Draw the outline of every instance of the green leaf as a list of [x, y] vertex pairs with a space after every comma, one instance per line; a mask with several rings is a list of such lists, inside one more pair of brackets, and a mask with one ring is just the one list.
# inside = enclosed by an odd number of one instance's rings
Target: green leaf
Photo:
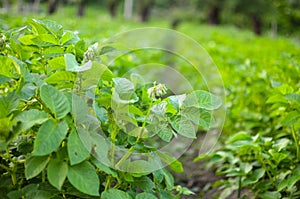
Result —
[[173, 195], [168, 192], [164, 190], [160, 190], [159, 197], [161, 199], [177, 199], [177, 198], [173, 196]]
[[59, 41], [54, 36], [50, 34], [40, 34], [39, 36], [31, 40], [35, 41], [42, 40], [40, 41], [47, 43], [45, 44], [50, 44], [59, 45]]
[[55, 115], [58, 119], [62, 118], [67, 115], [70, 111], [70, 105], [66, 96], [61, 92], [54, 87], [49, 85], [43, 85], [40, 90], [40, 95], [42, 100], [45, 104]]
[[121, 169], [127, 172], [132, 172], [138, 174], [147, 174], [151, 173], [148, 171], [153, 171], [153, 165], [150, 164], [149, 161], [141, 160], [129, 161], [131, 160], [127, 160], [121, 165]]
[[93, 62], [89, 61], [83, 65], [81, 67], [79, 64], [76, 60], [76, 57], [72, 54], [68, 53], [64, 55], [65, 59], [65, 63], [67, 72], [68, 71], [76, 72], [80, 72], [85, 71], [91, 69], [92, 65], [92, 63]]
[[35, 45], [35, 42], [32, 40], [38, 36], [35, 35], [25, 35], [17, 39], [24, 45]]
[[132, 199], [129, 195], [129, 194], [123, 191], [116, 189], [110, 189], [107, 191], [102, 192], [101, 197], [103, 199]]
[[164, 177], [167, 190], [171, 191], [172, 189], [173, 191], [174, 185], [174, 178], [170, 172], [166, 169], [163, 169], [163, 173]]
[[192, 107], [186, 107], [182, 110], [181, 114], [186, 118], [192, 121], [193, 123], [205, 128], [209, 128], [211, 126], [212, 118], [211, 114], [207, 111], [199, 109], [200, 108]]
[[279, 199], [281, 198], [281, 194], [279, 192], [275, 191], [267, 191], [261, 194], [259, 194], [259, 197], [265, 199]]
[[7, 141], [11, 139], [12, 138], [12, 134], [10, 133], [16, 133], [18, 132], [13, 132], [13, 128], [14, 126], [17, 122], [17, 120], [13, 120], [11, 115], [10, 117], [0, 118], [0, 140], [2, 139]]
[[106, 109], [102, 107], [99, 107], [97, 103], [94, 103], [93, 106], [95, 112], [97, 116], [100, 120], [102, 123], [106, 123], [108, 120], [108, 115]]
[[79, 41], [79, 38], [75, 33], [70, 31], [65, 31], [67, 32], [64, 32], [60, 41], [61, 43], [66, 45], [67, 44], [74, 44]]
[[69, 135], [67, 145], [69, 158], [70, 160], [70, 164], [73, 165], [77, 164], [83, 161], [88, 158], [90, 154], [88, 150], [86, 148], [84, 144], [83, 144], [76, 131], [72, 131]]
[[196, 137], [196, 129], [194, 125], [193, 125], [191, 121], [185, 118], [183, 118], [179, 121], [178, 125], [179, 125], [178, 131], [177, 133], [182, 135], [183, 136], [188, 138], [195, 139]]
[[142, 190], [147, 191], [151, 190], [155, 188], [155, 184], [154, 183], [150, 178], [146, 176], [143, 176], [139, 178], [135, 178], [133, 182], [131, 184], [134, 188], [138, 188]]
[[172, 129], [167, 126], [166, 126], [160, 130], [157, 134], [160, 138], [166, 142], [170, 142], [174, 133]]
[[300, 103], [300, 94], [292, 93], [285, 95], [285, 98], [289, 100], [295, 101], [299, 103]]
[[19, 99], [13, 94], [8, 94], [10, 95], [3, 97], [5, 96], [1, 96], [0, 99], [0, 118], [4, 118], [5, 117], [10, 113], [15, 110], [16, 110], [17, 107], [19, 103]]
[[248, 141], [252, 141], [252, 136], [248, 133], [244, 131], [243, 131], [236, 133], [230, 137], [228, 139], [226, 143], [233, 143], [237, 141], [244, 141], [244, 140]]
[[68, 170], [68, 174], [67, 175], [68, 179], [73, 186], [80, 191], [86, 194], [94, 196], [99, 196], [99, 190], [100, 182], [97, 174], [95, 169], [89, 162], [85, 161], [85, 162], [78, 164], [74, 166], [70, 166]]
[[27, 157], [25, 164], [25, 176], [27, 180], [32, 178], [36, 176], [43, 170], [44, 170], [49, 161], [50, 160], [48, 156], [32, 156], [28, 158]]
[[176, 172], [183, 172], [183, 170], [182, 163], [178, 160], [175, 158], [171, 156], [166, 153], [163, 153], [159, 151], [157, 151], [157, 153], [163, 162], [164, 162], [168, 165], [169, 165], [172, 170]]
[[64, 69], [66, 68], [65, 59], [63, 56], [59, 56], [61, 57], [56, 57], [48, 61], [49, 67], [52, 69]]
[[134, 92], [134, 85], [132, 82], [125, 78], [113, 78], [115, 89], [113, 93], [113, 97], [114, 101], [121, 103], [133, 103], [139, 100], [137, 96]]
[[290, 190], [291, 190], [291, 189], [296, 183], [300, 181], [300, 175], [293, 175], [287, 179], [287, 189]]
[[47, 171], [47, 176], [50, 183], [52, 185], [58, 189], [59, 190], [61, 190], [61, 188], [64, 182], [68, 172], [68, 164], [64, 160], [56, 159], [51, 159], [48, 166]]
[[289, 112], [287, 116], [283, 119], [282, 124], [286, 126], [288, 126], [296, 123], [297, 121], [300, 117], [300, 112], [296, 111], [291, 111], [293, 112]]
[[45, 83], [46, 82], [49, 84], [62, 84], [66, 82], [74, 82], [74, 81], [76, 77], [76, 75], [71, 72], [67, 71], [58, 71], [52, 74], [52, 75], [45, 79]]
[[49, 154], [57, 149], [66, 135], [68, 131], [68, 125], [66, 121], [59, 122], [58, 124], [52, 119], [50, 119], [42, 125], [39, 129], [36, 139], [34, 143], [34, 147], [33, 154], [37, 156], [41, 156]]
[[53, 191], [52, 193], [49, 191], [39, 190], [40, 185], [38, 184], [30, 184], [24, 187], [20, 190], [12, 191], [7, 195], [9, 197], [7, 198], [14, 199], [26, 198], [35, 199], [48, 199], [53, 198]]
[[38, 109], [33, 109], [25, 111], [22, 112], [13, 119], [20, 121], [21, 121], [21, 127], [22, 131], [26, 131], [27, 130], [36, 124], [41, 124], [45, 122], [45, 121], [49, 119], [48, 116], [48, 114], [46, 112], [37, 110]]
[[92, 158], [91, 160], [94, 165], [99, 169], [109, 175], [112, 175], [113, 177], [117, 178], [118, 174], [117, 172], [113, 170], [109, 167], [104, 164], [95, 158]]
[[142, 76], [136, 73], [131, 73], [130, 76], [131, 81], [134, 85], [135, 89], [137, 86], [143, 86], [145, 83], [145, 81]]
[[45, 57], [49, 58], [48, 57], [50, 58], [58, 56], [60, 56], [64, 55], [64, 49], [62, 47], [58, 46], [53, 46], [45, 48], [45, 51], [44, 49], [43, 53], [45, 56]]
[[136, 196], [135, 199], [156, 199], [158, 198], [154, 195], [149, 193], [143, 192], [145, 193], [141, 193]]
[[287, 103], [287, 99], [282, 95], [280, 94], [276, 94], [271, 96], [267, 99], [266, 103], [271, 103], [269, 104], [276, 103]]
[[257, 183], [259, 180], [260, 179], [264, 176], [265, 172], [265, 170], [261, 168], [260, 169], [256, 169], [249, 178], [246, 178], [243, 182], [244, 185], [247, 185]]
[[[38, 24], [44, 28], [48, 31], [54, 36], [61, 36], [63, 32], [63, 27], [55, 22], [53, 21], [48, 20], [44, 20], [32, 19], [33, 24]], [[45, 32], [39, 32], [43, 34]]]
[[120, 94], [129, 94], [131, 95], [134, 91], [134, 84], [132, 82], [125, 78], [113, 78], [113, 80], [115, 87], [116, 92]]
[[209, 110], [213, 110], [217, 109], [221, 106], [222, 102], [220, 98], [206, 91], [200, 90], [196, 90], [198, 91], [193, 91], [193, 92], [187, 95], [183, 102], [183, 104], [187, 107], [193, 106], [195, 107], [204, 109]]

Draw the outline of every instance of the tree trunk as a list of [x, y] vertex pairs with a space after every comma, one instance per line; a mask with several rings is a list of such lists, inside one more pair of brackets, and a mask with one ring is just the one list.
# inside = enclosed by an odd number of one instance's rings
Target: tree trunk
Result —
[[17, 2], [18, 12], [21, 13], [24, 11], [23, 2], [23, 0], [18, 0]]
[[214, 5], [212, 5], [209, 10], [208, 13], [207, 19], [208, 23], [212, 25], [216, 25], [220, 23], [220, 8], [218, 6]]
[[34, 9], [35, 12], [39, 12], [40, 10], [40, 0], [34, 0], [34, 7], [33, 5]]
[[86, 4], [87, 4], [88, 0], [81, 0], [79, 3], [77, 12], [77, 16], [81, 17], [84, 16], [84, 12]]
[[8, 0], [3, 0], [2, 5], [2, 6], [5, 11], [5, 12], [9, 12], [10, 10], [10, 4]]
[[140, 3], [140, 7], [139, 11], [140, 19], [141, 22], [145, 22], [149, 20], [150, 15], [150, 11], [153, 4], [154, 3], [153, 0], [141, 0]]
[[262, 33], [262, 23], [260, 18], [256, 16], [252, 16], [252, 20], [253, 32], [257, 35], [261, 35]]
[[117, 7], [119, 3], [119, 0], [111, 0], [110, 2], [109, 0], [108, 6], [110, 14], [110, 15], [112, 18], [116, 17], [117, 11]]
[[124, 5], [124, 15], [125, 19], [130, 19], [132, 18], [133, 6], [133, 0], [125, 0]]
[[48, 14], [52, 14], [56, 12], [58, 4], [58, 1], [56, 0], [49, 0], [48, 3]]

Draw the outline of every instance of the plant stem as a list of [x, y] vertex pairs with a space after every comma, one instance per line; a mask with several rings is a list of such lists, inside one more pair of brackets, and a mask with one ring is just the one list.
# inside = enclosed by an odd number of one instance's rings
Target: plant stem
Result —
[[1, 167], [6, 170], [9, 171], [10, 171], [10, 168], [2, 164], [0, 164], [0, 168]]
[[111, 165], [113, 165], [114, 167], [115, 162], [114, 164], [115, 149], [115, 144], [117, 133], [117, 129], [116, 125], [112, 125], [111, 131], [112, 129], [111, 136], [111, 144], [110, 151], [111, 155], [110, 153], [111, 159]]
[[130, 147], [126, 154], [122, 157], [116, 165], [116, 167], [120, 166], [132, 153], [134, 151], [134, 147]]
[[42, 183], [46, 182], [45, 181], [45, 170], [42, 170]]
[[300, 154], [299, 141], [297, 136], [295, 132], [294, 125], [292, 125], [292, 130], [291, 128], [292, 132], [292, 135], [294, 139], [296, 147], [296, 150], [297, 160], [300, 161]]
[[110, 187], [111, 185], [111, 178], [110, 174], [107, 178], [107, 181], [105, 186], [105, 190], [103, 191], [107, 191]]
[[[144, 131], [144, 129], [147, 123], [147, 121], [149, 117], [151, 110], [152, 104], [153, 106], [153, 101], [151, 101], [145, 117], [145, 119], [142, 125], [142, 129], [138, 137], [137, 138], [136, 142], [137, 144], [140, 140], [140, 138], [141, 138]], [[120, 166], [132, 153], [134, 151], [134, 147], [132, 145], [127, 152], [119, 161], [116, 165], [116, 166]]]
[[241, 196], [241, 185], [242, 179], [241, 181], [242, 177], [240, 174], [239, 178], [238, 187], [238, 193], [237, 197], [240, 198]]

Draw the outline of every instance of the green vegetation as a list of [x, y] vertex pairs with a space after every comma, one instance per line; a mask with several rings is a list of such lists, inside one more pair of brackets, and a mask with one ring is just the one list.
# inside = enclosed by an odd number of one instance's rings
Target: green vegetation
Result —
[[[151, 107], [166, 103], [165, 118], [157, 118], [169, 124], [176, 121], [175, 117], [182, 117], [180, 108], [168, 98], [159, 97], [154, 101], [145, 94], [149, 88], [157, 88], [158, 84], [145, 85], [133, 79], [117, 78], [131, 68], [130, 62], [141, 63], [145, 60], [159, 58], [155, 53], [150, 55], [138, 54], [137, 60], [121, 60], [124, 65], [122, 69], [115, 67], [109, 68], [101, 64], [95, 64], [104, 74], [95, 92], [95, 102], [91, 106], [94, 110], [104, 132], [101, 136], [89, 130], [83, 128], [81, 133], [90, 131], [90, 144], [87, 148], [79, 139], [80, 134], [75, 126], [81, 121], [84, 127], [89, 121], [73, 118], [77, 111], [73, 103], [86, 104], [83, 99], [74, 97], [70, 92], [79, 77], [76, 73], [81, 73], [84, 81], [85, 70], [80, 72], [80, 65], [88, 66], [89, 56], [84, 52], [101, 53], [94, 50], [91, 44], [103, 41], [116, 33], [142, 26], [136, 22], [128, 22], [118, 18], [112, 21], [107, 14], [98, 14], [95, 10], [87, 11], [84, 18], [66, 18], [76, 10], [66, 7], [64, 11], [46, 18], [61, 22], [64, 28], [72, 30], [63, 32], [62, 26], [55, 24], [4, 15], [1, 20], [2, 31], [0, 41], [1, 68], [0, 85], [1, 99], [0, 103], [1, 177], [1, 195], [6, 195], [10, 198], [32, 197], [36, 193], [36, 198], [43, 197], [70, 198], [74, 197], [89, 198], [102, 193], [102, 198], [157, 198], [172, 198], [182, 194], [192, 194], [188, 189], [174, 185], [174, 178], [166, 168], [153, 172], [132, 174], [112, 169], [100, 162], [105, 161], [109, 166], [121, 166], [130, 156], [115, 160], [112, 155], [115, 146], [126, 146], [130, 155], [132, 151], [150, 151], [155, 149], [146, 145], [142, 136], [129, 136], [116, 132], [116, 122], [112, 117], [111, 99], [115, 92], [120, 98], [115, 105], [119, 108], [120, 103], [124, 100], [131, 103], [128, 108], [135, 117], [129, 119], [142, 129], [151, 123], [141, 117], [149, 117], [149, 113], [160, 117], [160, 112], [150, 111]], [[300, 173], [299, 169], [300, 153], [300, 57], [299, 41], [282, 37], [274, 38], [268, 35], [259, 37], [248, 31], [242, 31], [232, 27], [213, 27], [190, 22], [183, 22], [177, 29], [181, 32], [187, 34], [205, 47], [219, 68], [225, 84], [227, 114], [218, 149], [208, 154], [203, 154], [196, 158], [194, 164], [204, 164], [216, 170], [216, 175], [222, 175], [222, 179], [215, 183], [212, 188], [218, 187], [221, 191], [216, 198], [225, 198], [234, 193], [236, 198], [247, 198], [243, 190], [251, 191], [254, 198], [299, 198]], [[187, 137], [196, 137], [187, 130], [181, 131], [174, 126], [165, 129], [159, 138], [163, 141], [169, 141], [174, 135], [181, 134]], [[160, 154], [169, 163], [173, 162], [170, 168], [176, 171], [182, 171], [181, 163], [172, 158]], [[141, 27], [150, 26], [169, 27], [168, 21], [153, 21]], [[91, 139], [104, 143], [102, 148], [93, 148]], [[90, 156], [92, 152], [108, 158], [100, 161]], [[106, 146], [102, 136], [109, 137], [113, 144]], [[209, 93], [199, 91], [200, 100]], [[22, 28], [25, 20], [30, 25]], [[73, 31], [79, 31], [79, 38]], [[190, 71], [183, 71], [187, 74], [194, 74]], [[123, 115], [125, 121], [130, 120]], [[140, 134], [142, 130], [133, 133]], [[44, 148], [45, 141], [48, 147]], [[92, 60], [100, 58], [96, 56]]]

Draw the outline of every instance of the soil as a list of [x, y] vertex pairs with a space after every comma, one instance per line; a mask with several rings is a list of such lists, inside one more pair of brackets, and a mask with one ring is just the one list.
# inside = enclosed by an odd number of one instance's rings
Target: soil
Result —
[[[223, 176], [215, 176], [215, 172], [212, 168], [206, 169], [205, 162], [201, 161], [197, 162], [194, 162], [194, 158], [198, 156], [200, 152], [199, 150], [204, 142], [208, 142], [211, 140], [207, 139], [205, 141], [204, 136], [206, 135], [202, 135], [196, 140], [195, 140], [185, 154], [178, 159], [183, 163], [184, 173], [173, 173], [176, 181], [175, 184], [183, 186], [188, 188], [196, 194], [186, 196], [182, 196], [182, 199], [211, 199], [218, 198], [221, 192], [218, 188], [212, 188], [213, 183], [225, 177]], [[242, 190], [242, 195], [246, 194], [248, 197], [246, 198], [253, 198], [252, 194], [247, 190]], [[237, 199], [237, 193], [235, 192], [230, 195], [227, 199]]]

